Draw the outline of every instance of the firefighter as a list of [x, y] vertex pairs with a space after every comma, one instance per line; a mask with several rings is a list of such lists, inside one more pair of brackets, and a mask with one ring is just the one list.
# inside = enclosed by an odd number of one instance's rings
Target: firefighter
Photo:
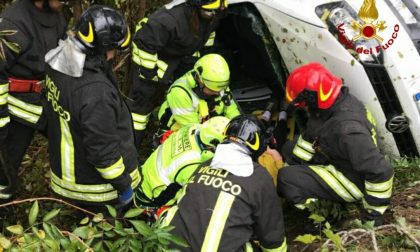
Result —
[[136, 192], [135, 204], [139, 206], [156, 207], [160, 207], [172, 199], [181, 187], [187, 183], [191, 175], [201, 163], [211, 158], [217, 144], [222, 142], [224, 130], [230, 119], [221, 116], [217, 116], [210, 119], [203, 124], [195, 124], [184, 127], [172, 134], [152, 154], [146, 161], [140, 170], [142, 179], [141, 185]]
[[54, 0], [18, 0], [0, 14], [0, 31], [7, 31], [11, 33], [1, 37], [10, 44], [3, 43], [1, 53], [5, 58], [0, 60], [0, 182], [0, 199], [9, 200], [17, 190], [18, 172], [22, 159], [33, 137], [35, 130], [45, 130], [45, 119], [40, 99], [41, 84], [45, 77], [45, 68], [44, 57], [47, 51], [57, 46], [59, 39], [65, 37], [66, 31], [66, 22], [61, 12], [64, 1]]
[[176, 248], [183, 251], [251, 251], [251, 240], [256, 238], [264, 251], [288, 251], [284, 232], [282, 208], [280, 199], [277, 194], [271, 178], [267, 171], [256, 162], [256, 158], [266, 149], [267, 143], [264, 127], [256, 117], [247, 115], [241, 115], [232, 119], [225, 130], [226, 140], [217, 146], [213, 159], [199, 166], [182, 192], [178, 200], [178, 205], [171, 208], [163, 214], [163, 221], [165, 225], [170, 225], [175, 227], [172, 233], [181, 237], [189, 243], [190, 248]]
[[284, 145], [283, 154], [288, 166], [280, 170], [278, 176], [278, 193], [300, 208], [304, 208], [312, 201], [319, 199], [326, 199], [341, 202], [354, 202], [361, 199], [366, 213], [362, 215], [364, 220], [374, 220], [376, 225], [380, 225], [383, 221], [382, 215], [389, 206], [392, 192], [393, 178], [393, 168], [380, 152], [377, 146], [374, 118], [361, 102], [349, 93], [349, 88], [342, 85], [342, 80], [329, 72], [325, 67], [318, 63], [310, 63], [294, 70], [290, 75], [286, 84], [286, 97], [292, 107], [304, 107], [308, 112], [308, 119], [305, 129], [295, 142]]
[[202, 123], [210, 118], [214, 116], [224, 116], [230, 119], [240, 114], [240, 111], [230, 92], [229, 87], [230, 71], [227, 63], [222, 56], [215, 54], [207, 54], [198, 60], [194, 66], [193, 70], [188, 72], [172, 84], [167, 93], [166, 99], [160, 108], [158, 115], [160, 122], [160, 130], [164, 131], [169, 130], [176, 130], [185, 125], [196, 123]]
[[200, 55], [200, 50], [210, 47], [214, 44], [215, 34], [215, 28], [218, 24], [223, 12], [228, 6], [227, 0], [189, 0], [183, 1], [175, 0], [139, 22], [136, 28], [136, 33], [133, 38], [132, 59], [134, 63], [132, 74], [132, 87], [129, 101], [136, 133], [136, 144], [138, 148], [144, 136], [144, 131], [148, 123], [150, 114], [154, 108], [161, 104], [166, 90], [172, 81], [177, 79], [192, 68]]
[[73, 28], [74, 35], [63, 41], [46, 55], [47, 67], [47, 77], [46, 81], [47, 97], [46, 113], [48, 118], [49, 149], [51, 168], [51, 188], [56, 195], [93, 211], [102, 211], [105, 204], [114, 205], [118, 210], [129, 204], [133, 195], [133, 191], [138, 185], [140, 180], [137, 168], [137, 152], [135, 148], [131, 116], [128, 108], [119, 92], [115, 76], [112, 71], [112, 59], [115, 55], [117, 49], [123, 49], [129, 47], [130, 37], [130, 32], [124, 17], [113, 8], [97, 5], [91, 7], [84, 12]]

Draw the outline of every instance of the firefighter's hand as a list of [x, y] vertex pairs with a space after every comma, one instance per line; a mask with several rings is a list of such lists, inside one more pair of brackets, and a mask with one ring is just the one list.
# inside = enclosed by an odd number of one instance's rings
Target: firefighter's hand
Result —
[[145, 78], [143, 79], [149, 80], [158, 81], [158, 67], [156, 66], [155, 68], [151, 69], [146, 68], [142, 66], [140, 66], [139, 69], [139, 73], [138, 73], [140, 78]]
[[276, 163], [283, 162], [282, 156], [280, 154], [276, 149], [273, 149], [268, 146], [267, 147], [266, 153], [269, 154]]
[[128, 205], [132, 202], [133, 196], [133, 191], [131, 187], [129, 187], [123, 191], [118, 193], [118, 203], [115, 207], [118, 209], [121, 209]]
[[369, 211], [371, 212], [367, 212], [366, 210], [362, 213], [361, 218], [362, 222], [364, 223], [374, 221], [374, 225], [375, 227], [380, 226], [384, 224], [384, 219], [383, 215], [376, 211], [372, 210]]

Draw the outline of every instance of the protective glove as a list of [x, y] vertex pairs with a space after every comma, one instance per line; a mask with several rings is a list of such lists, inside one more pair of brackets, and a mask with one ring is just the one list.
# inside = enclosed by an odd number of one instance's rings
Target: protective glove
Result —
[[129, 187], [123, 191], [118, 193], [118, 202], [116, 206], [115, 207], [118, 211], [118, 209], [122, 209], [129, 205], [132, 201], [133, 197], [133, 191], [131, 187]]
[[373, 210], [369, 210], [370, 212], [366, 211], [363, 211], [361, 217], [362, 223], [371, 222], [369, 221], [374, 221], [374, 225], [375, 227], [380, 226], [384, 224], [384, 219], [383, 215], [378, 212]]

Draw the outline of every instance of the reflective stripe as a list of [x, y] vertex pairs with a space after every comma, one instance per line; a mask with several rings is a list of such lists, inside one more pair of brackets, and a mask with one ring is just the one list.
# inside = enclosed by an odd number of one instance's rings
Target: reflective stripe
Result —
[[3, 105], [7, 103], [8, 98], [8, 94], [7, 92], [1, 95], [0, 96], [0, 105]]
[[[40, 118], [40, 116], [36, 115], [33, 114], [19, 108], [11, 104], [8, 105], [9, 113], [24, 120], [29, 122], [33, 124], [36, 124]], [[9, 97], [10, 99], [10, 96]]]
[[27, 111], [37, 115], [41, 115], [42, 113], [42, 106], [39, 106], [28, 103], [26, 103], [16, 98], [9, 94], [8, 99], [9, 104], [11, 104], [19, 108]]
[[328, 184], [330, 188], [334, 190], [337, 195], [340, 196], [343, 200], [347, 202], [352, 202], [356, 200], [343, 188], [343, 187], [337, 179], [328, 172], [324, 167], [320, 166], [308, 166], [316, 173]]
[[150, 113], [146, 115], [143, 115], [135, 113], [131, 113], [133, 120], [134, 121], [138, 122], [142, 123], [140, 122], [146, 122], [146, 124], [149, 120]]
[[262, 248], [263, 252], [287, 252], [287, 247], [286, 238], [284, 238], [284, 240], [281, 246], [277, 248], [271, 249], [267, 249], [263, 247]]
[[102, 168], [96, 167], [97, 171], [101, 174], [102, 177], [106, 179], [114, 179], [118, 177], [124, 172], [125, 168], [122, 157], [119, 157], [121, 158], [112, 165], [108, 167]]
[[154, 69], [156, 66], [158, 59], [158, 58], [157, 54], [151, 54], [145, 51], [140, 49], [134, 44], [133, 48], [132, 57], [133, 61], [139, 65], [144, 67], [148, 69]]
[[145, 129], [147, 125], [147, 123], [138, 123], [134, 121], [133, 120], [133, 125], [135, 130], [140, 131]]
[[115, 189], [113, 187], [111, 184], [100, 184], [90, 185], [78, 184], [67, 181], [61, 179], [56, 175], [52, 172], [51, 175], [51, 182], [63, 188], [73, 191], [81, 192], [86, 193], [100, 193], [109, 192]]
[[10, 122], [10, 117], [8, 116], [6, 117], [0, 118], [0, 127], [4, 127], [6, 125]]
[[195, 57], [200, 58], [201, 54], [199, 51], [195, 51], [197, 52], [194, 52], [192, 56]]
[[158, 66], [158, 70], [157, 75], [158, 73], [158, 78], [162, 79], [168, 67], [168, 64], [161, 60], [158, 60], [157, 64]]
[[245, 252], [253, 252], [253, 250], [252, 246], [250, 242], [247, 242], [245, 245]]
[[386, 199], [390, 198], [392, 194], [392, 188], [389, 188], [387, 191], [381, 192], [366, 191], [367, 194], [377, 198]]
[[378, 183], [368, 182], [370, 181], [365, 181], [365, 184], [366, 190], [379, 192], [384, 191], [386, 191], [392, 188], [393, 182], [393, 177], [394, 179], [393, 175], [389, 180], [382, 182]]
[[142, 18], [144, 19], [140, 20], [136, 26], [135, 31], [136, 32], [141, 29], [143, 24], [147, 23], [148, 19], [149, 18]]
[[371, 136], [373, 141], [375, 145], [377, 145], [376, 132], [375, 127], [376, 129], [376, 121], [373, 116], [369, 109], [366, 107], [365, 106], [366, 114], [368, 120], [372, 125], [373, 126], [371, 130]]
[[215, 32], [212, 32], [209, 37], [205, 44], [206, 47], [211, 46], [215, 45], [214, 44], [215, 38]]
[[313, 155], [302, 148], [298, 145], [297, 144], [294, 146], [293, 153], [293, 154], [300, 158], [301, 159], [306, 161], [310, 161], [312, 159]]
[[172, 220], [176, 213], [178, 209], [178, 206], [176, 205], [167, 210], [167, 213], [165, 217], [162, 222], [163, 226], [168, 226]]
[[295, 204], [295, 207], [302, 210], [306, 209], [311, 203], [316, 202], [319, 200], [314, 198], [309, 198], [303, 203], [299, 204]]
[[173, 115], [187, 115], [192, 113], [195, 112], [195, 108], [191, 107], [189, 108], [170, 108]]
[[346, 177], [332, 165], [329, 165], [325, 167], [336, 179], [340, 181], [343, 186], [352, 194], [353, 198], [357, 199], [358, 200], [363, 198], [363, 194], [357, 186]]
[[52, 183], [51, 186], [53, 191], [58, 194], [68, 198], [74, 199], [82, 201], [99, 202], [103, 202], [112, 200], [117, 198], [118, 194], [116, 190], [107, 193], [93, 194], [94, 193], [78, 192], [70, 191], [60, 187], [54, 183]]
[[314, 154], [315, 152], [315, 150], [313, 148], [312, 143], [309, 142], [304, 140], [301, 134], [298, 139], [297, 144], [306, 151], [311, 153]]
[[7, 194], [0, 192], [0, 199], [7, 199], [11, 198], [12, 194]]
[[9, 83], [4, 83], [6, 84], [0, 84], [0, 94], [3, 94], [8, 92], [9, 88]]
[[365, 209], [370, 210], [374, 210], [382, 214], [387, 210], [388, 206], [389, 205], [385, 206], [373, 206], [367, 203], [365, 199], [363, 199], [363, 205]]
[[146, 115], [142, 115], [134, 113], [131, 113], [133, 120], [134, 129], [137, 130], [144, 130], [146, 127], [148, 123], [149, 119], [150, 113]]
[[[111, 184], [102, 184], [90, 185], [78, 184], [71, 182], [65, 181], [61, 179], [52, 172], [51, 175], [51, 187], [56, 193], [69, 198], [83, 201], [102, 202], [112, 200], [117, 198], [118, 194]], [[133, 189], [137, 187], [140, 181], [139, 171], [136, 167], [130, 174], [132, 181], [131, 186]]]
[[64, 180], [70, 182], [75, 182], [74, 156], [74, 147], [71, 133], [70, 128], [67, 121], [61, 117], [59, 117], [60, 122], [61, 138], [61, 165], [62, 175]]
[[164, 184], [168, 186], [168, 185], [172, 183], [172, 182], [169, 178], [170, 175], [180, 167], [180, 165], [187, 163], [191, 163], [191, 160], [196, 161], [196, 160], [200, 160], [201, 157], [199, 153], [194, 151], [182, 155], [178, 158], [174, 159], [172, 159], [170, 163], [167, 167], [163, 167], [163, 162], [165, 157], [162, 156], [163, 148], [160, 146], [158, 150], [156, 161], [156, 170], [160, 178]]
[[222, 236], [223, 231], [233, 203], [236, 197], [226, 192], [221, 191], [219, 195], [214, 210], [209, 209], [206, 211], [212, 211], [211, 217], [206, 233], [202, 248], [201, 247], [201, 252], [214, 252], [218, 251], [219, 244]]

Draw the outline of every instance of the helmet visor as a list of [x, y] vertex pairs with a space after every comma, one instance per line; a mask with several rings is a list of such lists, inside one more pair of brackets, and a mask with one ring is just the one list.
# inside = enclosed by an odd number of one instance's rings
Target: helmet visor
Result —
[[228, 6], [228, 0], [217, 0], [205, 5], [202, 5], [201, 8], [203, 9], [210, 10], [214, 10], [219, 9], [223, 6], [225, 8], [229, 7]]

